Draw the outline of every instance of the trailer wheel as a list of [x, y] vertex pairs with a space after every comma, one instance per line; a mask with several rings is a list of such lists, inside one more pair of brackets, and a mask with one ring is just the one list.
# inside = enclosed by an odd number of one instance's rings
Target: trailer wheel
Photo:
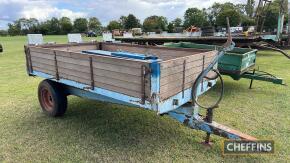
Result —
[[57, 83], [50, 80], [44, 80], [39, 84], [38, 91], [38, 96], [39, 102], [44, 113], [45, 113], [50, 116], [54, 117], [63, 116], [66, 111], [67, 107], [67, 97], [63, 91], [63, 90], [60, 84]]

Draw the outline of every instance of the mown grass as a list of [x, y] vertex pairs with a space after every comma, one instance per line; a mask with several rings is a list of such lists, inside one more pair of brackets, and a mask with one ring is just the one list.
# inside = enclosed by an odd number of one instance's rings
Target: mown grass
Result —
[[[218, 122], [240, 130], [261, 139], [274, 139], [276, 144], [276, 151], [274, 155], [236, 156], [221, 156], [221, 138], [216, 136], [211, 137], [214, 144], [212, 148], [207, 148], [200, 144], [204, 136], [203, 132], [189, 129], [167, 116], [157, 116], [155, 112], [147, 111], [130, 107], [98, 102], [69, 96], [69, 107], [66, 115], [61, 118], [50, 118], [41, 113], [37, 98], [37, 87], [41, 79], [26, 76], [23, 46], [26, 41], [26, 37], [0, 37], [0, 42], [4, 47], [5, 52], [0, 55], [0, 162], [286, 162], [290, 160], [290, 88], [269, 83], [255, 81], [253, 90], [248, 90], [249, 80], [232, 81], [229, 77], [225, 77], [225, 97], [220, 106], [215, 112], [214, 119]], [[281, 55], [273, 52], [259, 52], [258, 63], [261, 70], [265, 70], [284, 78], [286, 83], [290, 83], [290, 62]], [[46, 41], [66, 42], [66, 36], [46, 36]]]

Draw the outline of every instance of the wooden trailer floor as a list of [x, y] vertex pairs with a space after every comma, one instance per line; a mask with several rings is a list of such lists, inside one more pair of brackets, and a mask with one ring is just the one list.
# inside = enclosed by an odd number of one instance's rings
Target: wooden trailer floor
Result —
[[[234, 157], [221, 157], [221, 137], [213, 137], [214, 145], [210, 150], [200, 144], [204, 136], [203, 132], [192, 130], [165, 116], [157, 116], [154, 112], [128, 107], [92, 101], [75, 97], [69, 97], [68, 113], [62, 118], [49, 118], [41, 112], [37, 97], [37, 88], [40, 78], [31, 78], [26, 75], [23, 47], [26, 37], [0, 37], [0, 41], [6, 51], [0, 55], [0, 143], [0, 162], [111, 162], [115, 161], [124, 162], [191, 162], [196, 161], [207, 162], [287, 162], [290, 158], [290, 141], [289, 136], [290, 116], [290, 88], [267, 83], [254, 81], [254, 90], [248, 90], [249, 80], [234, 81], [230, 78], [225, 77], [225, 98], [216, 112], [214, 119], [224, 124], [235, 128], [261, 139], [273, 139], [276, 144], [275, 155], [265, 155]], [[283, 77], [286, 83], [290, 84], [290, 62], [277, 53], [260, 51], [258, 55], [257, 64], [263, 69]], [[45, 36], [46, 41], [66, 42], [66, 36]]]

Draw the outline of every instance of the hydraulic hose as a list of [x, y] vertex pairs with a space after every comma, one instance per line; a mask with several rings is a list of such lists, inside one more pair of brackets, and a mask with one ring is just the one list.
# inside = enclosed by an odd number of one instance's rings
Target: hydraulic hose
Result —
[[[218, 70], [214, 69], [211, 70], [217, 74], [215, 75], [217, 75], [215, 79], [211, 78], [210, 80], [214, 80], [218, 78], [220, 79], [221, 85], [221, 89], [219, 97], [217, 101], [213, 104], [209, 106], [204, 106], [199, 103], [196, 97], [197, 93], [197, 90], [199, 85], [196, 81], [193, 85], [192, 90], [193, 91], [192, 94], [192, 99], [195, 104], [202, 108], [209, 109], [217, 108], [220, 102], [222, 101], [224, 93], [224, 82], [222, 77]], [[208, 78], [206, 77], [205, 77], [203, 78]]]
[[[228, 36], [227, 42], [224, 44], [222, 49], [220, 49], [217, 55], [214, 59], [208, 66], [207, 68], [206, 68], [200, 73], [192, 86], [192, 104], [195, 105], [195, 104], [199, 106], [208, 110], [218, 107], [218, 106], [222, 99], [224, 94], [224, 83], [221, 75], [218, 71], [218, 70], [213, 69], [214, 67], [218, 62], [221, 57], [224, 56], [224, 55], [226, 51], [230, 51], [234, 48], [235, 44], [232, 40], [230, 29], [229, 17], [228, 19], [227, 17]], [[220, 96], [216, 102], [212, 105], [208, 107], [203, 106], [198, 103], [197, 98], [198, 95], [197, 94], [198, 86], [202, 84], [203, 84], [203, 79], [205, 78], [209, 78], [205, 76], [211, 71], [211, 70], [215, 72], [217, 75], [215, 79], [220, 78], [222, 86], [221, 87], [221, 91]]]

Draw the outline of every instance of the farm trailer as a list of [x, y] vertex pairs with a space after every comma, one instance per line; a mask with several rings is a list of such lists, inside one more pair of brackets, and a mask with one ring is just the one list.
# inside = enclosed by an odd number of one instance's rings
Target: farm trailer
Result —
[[[224, 75], [230, 76], [231, 78], [235, 80], [239, 80], [243, 78], [246, 79], [250, 79], [250, 84], [249, 88], [251, 89], [252, 87], [253, 81], [256, 80], [274, 83], [274, 84], [285, 85], [282, 78], [279, 78], [267, 72], [255, 69], [256, 61], [257, 49], [241, 48], [234, 47], [231, 51], [224, 52], [226, 53], [219, 59], [218, 64], [218, 69], [221, 74]], [[198, 44], [186, 42], [182, 42], [178, 43], [166, 43], [162, 46], [168, 47], [179, 48], [203, 49], [213, 50], [215, 49], [219, 49], [223, 48], [221, 46], [202, 44]]]
[[229, 139], [246, 140], [257, 140], [255, 138], [212, 121], [213, 114], [213, 110], [216, 106], [207, 109], [206, 115], [201, 116], [199, 112], [200, 107], [196, 102], [198, 97], [215, 85], [220, 74], [214, 70], [210, 71], [216, 64], [217, 60], [224, 52], [224, 50], [219, 51], [206, 49], [193, 49], [158, 47], [100, 42], [93, 42], [91, 43], [63, 44], [45, 45], [29, 45], [25, 46], [26, 62], [28, 75], [46, 78], [39, 84], [38, 91], [38, 96], [41, 107], [44, 112], [50, 116], [61, 116], [65, 113], [67, 106], [67, 95], [74, 95], [86, 98], [131, 106], [151, 110], [156, 112], [160, 115], [168, 115], [189, 127], [193, 129], [199, 129], [207, 133], [205, 144], [209, 143], [210, 134], [218, 135]]

